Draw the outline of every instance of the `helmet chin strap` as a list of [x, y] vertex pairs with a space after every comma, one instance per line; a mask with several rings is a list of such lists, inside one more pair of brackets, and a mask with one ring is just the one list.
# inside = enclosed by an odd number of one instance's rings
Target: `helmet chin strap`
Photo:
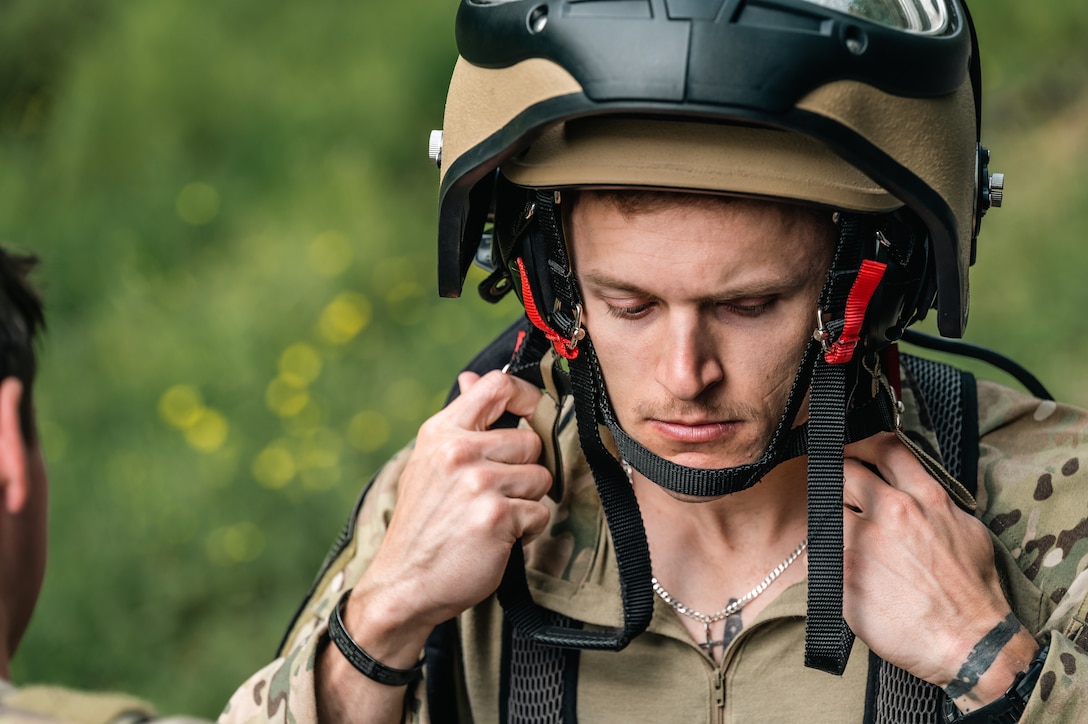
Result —
[[[745, 490], [759, 481], [778, 464], [803, 454], [805, 450], [803, 429], [792, 427], [808, 387], [815, 359], [820, 348], [814, 341], [807, 345], [789, 394], [785, 408], [766, 448], [758, 461], [738, 466], [715, 469], [694, 468], [676, 464], [653, 453], [627, 434], [620, 425], [603, 384], [599, 400], [599, 415], [611, 434], [622, 457], [638, 472], [664, 489], [689, 497], [715, 498]], [[599, 368], [594, 354], [589, 363]]]
[[[538, 313], [529, 316], [568, 361], [581, 446], [594, 477], [616, 553], [624, 615], [623, 629], [587, 631], [550, 625], [528, 591], [521, 548], [516, 545], [498, 594], [509, 619], [523, 634], [543, 644], [563, 647], [620, 650], [649, 625], [653, 607], [650, 554], [638, 503], [621, 464], [602, 439], [602, 426], [609, 432], [623, 458], [648, 479], [673, 492], [696, 497], [718, 497], [750, 488], [781, 462], [808, 453], [809, 602], [806, 626], [806, 666], [842, 675], [854, 637], [842, 618], [842, 524], [843, 449], [845, 444], [897, 426], [896, 400], [878, 391], [888, 386], [853, 384], [862, 367], [852, 353], [872, 288], [863, 289], [860, 315], [844, 313], [858, 294], [862, 241], [868, 227], [853, 216], [844, 217], [834, 258], [818, 306], [834, 315], [825, 327], [821, 314], [817, 337], [806, 346], [783, 412], [762, 457], [754, 463], [721, 469], [699, 469], [678, 465], [651, 452], [627, 434], [619, 424], [609, 398], [592, 341], [578, 326], [581, 297], [573, 278], [552, 192], [540, 191], [525, 218], [535, 215], [534, 222], [524, 229], [532, 245], [542, 244], [550, 251], [550, 281], [556, 304], [546, 320]], [[808, 422], [795, 428], [796, 416], [810, 388]], [[862, 395], [848, 415], [847, 384]]]

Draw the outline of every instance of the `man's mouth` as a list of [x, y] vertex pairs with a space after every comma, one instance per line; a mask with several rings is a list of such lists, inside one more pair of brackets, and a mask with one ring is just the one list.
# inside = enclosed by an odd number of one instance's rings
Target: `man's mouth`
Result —
[[648, 424], [656, 434], [672, 442], [692, 444], [699, 444], [719, 442], [735, 435], [741, 423], [735, 420], [725, 421], [664, 420], [657, 419], [650, 419]]

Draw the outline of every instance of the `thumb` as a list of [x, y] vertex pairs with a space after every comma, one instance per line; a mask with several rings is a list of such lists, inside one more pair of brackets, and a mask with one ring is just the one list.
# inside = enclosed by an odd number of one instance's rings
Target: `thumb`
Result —
[[464, 394], [476, 384], [480, 378], [480, 375], [471, 371], [462, 371], [457, 378], [457, 382], [459, 390], [459, 394]]

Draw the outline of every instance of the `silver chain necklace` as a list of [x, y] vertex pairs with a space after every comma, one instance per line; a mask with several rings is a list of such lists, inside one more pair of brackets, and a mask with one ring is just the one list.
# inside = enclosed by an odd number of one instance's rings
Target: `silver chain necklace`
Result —
[[724, 645], [724, 640], [713, 641], [711, 634], [711, 624], [724, 619], [738, 612], [757, 597], [793, 563], [806, 550], [808, 541], [806, 537], [787, 558], [776, 567], [755, 587], [742, 597], [734, 600], [716, 613], [708, 615], [690, 608], [670, 595], [661, 585], [655, 577], [652, 578], [653, 591], [667, 604], [678, 613], [700, 622], [705, 626], [705, 642], [697, 645], [706, 651], [708, 656], [713, 656], [713, 648]]
[[[690, 608], [681, 602], [673, 598], [654, 576], [651, 580], [654, 593], [678, 613], [700, 622], [705, 626], [705, 642], [698, 644], [711, 658], [715, 647], [724, 645], [724, 640], [713, 641], [710, 630], [711, 624], [729, 617], [740, 610], [757, 597], [793, 563], [806, 550], [808, 542], [806, 537], [790, 555], [775, 568], [755, 587], [742, 597], [733, 601], [714, 614], [708, 615]], [[633, 484], [632, 467], [627, 461], [621, 459], [621, 465], [628, 479], [629, 483]]]

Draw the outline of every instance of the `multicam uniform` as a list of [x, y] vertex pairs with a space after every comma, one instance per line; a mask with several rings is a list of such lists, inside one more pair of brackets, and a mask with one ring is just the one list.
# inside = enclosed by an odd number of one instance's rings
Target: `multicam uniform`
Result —
[[[1051, 647], [1042, 674], [1022, 718], [1024, 722], [1088, 722], [1088, 468], [1088, 412], [1045, 402], [989, 382], [979, 381], [978, 515], [994, 535], [997, 566], [1012, 607], [1023, 624]], [[581, 721], [771, 721], [842, 722], [863, 720], [868, 675], [866, 646], [858, 639], [843, 678], [803, 668], [806, 587], [803, 581], [785, 589], [729, 644], [720, 667], [714, 666], [692, 640], [673, 611], [658, 600], [649, 629], [620, 653], [581, 652], [577, 673], [577, 714]], [[286, 640], [281, 656], [249, 679], [233, 696], [219, 722], [316, 722], [313, 675], [315, 655], [327, 643], [326, 619], [342, 592], [357, 582], [377, 549], [396, 500], [397, 481], [411, 449], [397, 454], [374, 480], [360, 505], [352, 539], [323, 571]], [[614, 627], [622, 625], [616, 563], [588, 466], [578, 452], [575, 425], [568, 425], [561, 437], [570, 482], [559, 505], [553, 505], [550, 531], [525, 549], [533, 598], [544, 607], [591, 625]], [[408, 693], [407, 709], [409, 721], [500, 721], [500, 661], [503, 637], [502, 610], [493, 596], [459, 617], [459, 711], [428, 711], [424, 683]], [[904, 429], [925, 447], [938, 450], [937, 440], [911, 389], [904, 388]]]
[[125, 694], [113, 693], [87, 692], [51, 686], [34, 686], [17, 688], [8, 682], [0, 680], [0, 722], [7, 724], [151, 724], [201, 724], [202, 720], [181, 717], [159, 718], [151, 704]]

